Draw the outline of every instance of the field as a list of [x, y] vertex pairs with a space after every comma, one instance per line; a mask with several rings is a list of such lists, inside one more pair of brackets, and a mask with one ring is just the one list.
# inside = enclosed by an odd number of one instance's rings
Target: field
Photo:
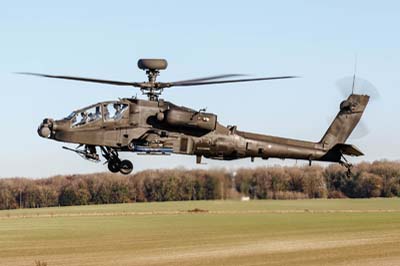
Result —
[[400, 199], [391, 199], [264, 201], [241, 202], [237, 201], [215, 201], [144, 203], [52, 208], [0, 211], [0, 265], [35, 265], [36, 261], [47, 262], [48, 266], [61, 265], [209, 265], [400, 265]]

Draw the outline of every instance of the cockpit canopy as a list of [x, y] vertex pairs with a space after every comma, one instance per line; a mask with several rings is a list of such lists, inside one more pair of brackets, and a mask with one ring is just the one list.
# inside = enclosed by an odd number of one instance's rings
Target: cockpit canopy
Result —
[[65, 119], [71, 121], [71, 127], [79, 127], [90, 124], [93, 124], [97, 122], [115, 122], [121, 120], [124, 116], [128, 109], [129, 104], [121, 102], [104, 102], [106, 103], [101, 103], [77, 110], [73, 112], [67, 117]]

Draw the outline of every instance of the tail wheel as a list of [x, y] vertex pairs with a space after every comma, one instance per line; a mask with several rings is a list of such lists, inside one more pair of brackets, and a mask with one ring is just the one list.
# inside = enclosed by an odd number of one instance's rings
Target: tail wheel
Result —
[[113, 159], [108, 162], [108, 168], [110, 172], [115, 173], [119, 172], [121, 170], [121, 166], [122, 162], [119, 160]]
[[120, 164], [120, 170], [119, 170], [122, 174], [127, 175], [131, 173], [133, 169], [133, 165], [131, 161], [127, 160], [123, 160]]

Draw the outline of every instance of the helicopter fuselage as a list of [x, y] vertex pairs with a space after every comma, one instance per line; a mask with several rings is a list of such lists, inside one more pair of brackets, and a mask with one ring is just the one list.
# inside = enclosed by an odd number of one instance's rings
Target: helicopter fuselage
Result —
[[[216, 114], [198, 111], [185, 107], [175, 105], [169, 101], [157, 100], [123, 99], [119, 101], [102, 102], [76, 111], [66, 118], [59, 120], [45, 119], [38, 130], [40, 136], [58, 141], [85, 145], [86, 149], [82, 153], [90, 158], [96, 158], [89, 155], [96, 154], [96, 147], [101, 147], [107, 161], [112, 159], [112, 152], [129, 151], [141, 154], [159, 155], [172, 153], [190, 155], [196, 155], [197, 163], [201, 163], [201, 157], [224, 160], [231, 160], [248, 157], [252, 159], [259, 157], [263, 159], [274, 158], [281, 158], [300, 159], [312, 161], [322, 161], [341, 162], [343, 154], [356, 155], [362, 155], [354, 146], [344, 144], [345, 140], [358, 122], [368, 101], [368, 96], [358, 95], [351, 95], [347, 102], [354, 105], [353, 109], [343, 107], [328, 131], [320, 142], [311, 142], [251, 133], [237, 130], [236, 126], [224, 126], [219, 123]], [[344, 140], [336, 140], [339, 134], [346, 135]]]
[[206, 85], [292, 79], [297, 76], [280, 76], [253, 78], [238, 78], [246, 75], [240, 74], [226, 74], [169, 82], [161, 82], [156, 80], [161, 70], [165, 70], [169, 63], [164, 59], [138, 59], [138, 67], [146, 73], [148, 80], [143, 82], [129, 82], [116, 80], [23, 72], [24, 74], [55, 79], [71, 80], [120, 86], [128, 86], [139, 88], [143, 94], [148, 96], [148, 100], [130, 99], [123, 99], [119, 101], [103, 102], [73, 112], [67, 118], [60, 120], [44, 119], [37, 132], [41, 137], [53, 139], [59, 141], [79, 144], [78, 149], [64, 148], [76, 152], [84, 158], [90, 160], [99, 161], [98, 146], [111, 172], [131, 173], [134, 165], [128, 160], [120, 160], [118, 152], [123, 151], [130, 151], [140, 154], [163, 155], [172, 153], [190, 155], [196, 155], [196, 163], [201, 163], [202, 157], [214, 159], [229, 160], [250, 157], [252, 161], [257, 157], [264, 159], [273, 158], [309, 160], [310, 165], [313, 160], [322, 161], [337, 162], [343, 165], [350, 171], [350, 165], [343, 155], [359, 156], [364, 154], [355, 147], [345, 143], [360, 120], [369, 100], [369, 96], [354, 94], [355, 74], [353, 77], [352, 94], [341, 103], [339, 112], [325, 134], [319, 142], [312, 142], [271, 136], [240, 131], [234, 126], [225, 127], [218, 122], [217, 115], [200, 110], [198, 111], [162, 100], [160, 96], [164, 89], [174, 87], [202, 86]]

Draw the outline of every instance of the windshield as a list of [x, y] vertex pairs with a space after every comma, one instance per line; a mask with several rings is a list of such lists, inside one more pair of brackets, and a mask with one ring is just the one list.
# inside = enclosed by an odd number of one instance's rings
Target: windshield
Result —
[[66, 117], [64, 118], [67, 120], [71, 120], [76, 114], [77, 113], [73, 112]]
[[100, 121], [102, 117], [101, 106], [99, 105], [95, 105], [97, 106], [90, 107], [86, 109], [81, 110], [77, 112], [74, 112], [74, 115], [72, 119], [72, 127], [77, 127], [81, 126], [98, 121]]
[[104, 121], [116, 121], [121, 119], [126, 111], [128, 110], [128, 104], [118, 103], [109, 103], [103, 105], [104, 119]]
[[92, 106], [76, 111], [72, 112], [69, 116], [66, 117], [67, 120], [71, 120], [71, 127], [78, 127], [100, 121], [109, 122], [115, 122], [121, 120], [124, 116], [128, 109], [128, 104], [116, 102], [112, 102], [110, 103], [105, 103]]

